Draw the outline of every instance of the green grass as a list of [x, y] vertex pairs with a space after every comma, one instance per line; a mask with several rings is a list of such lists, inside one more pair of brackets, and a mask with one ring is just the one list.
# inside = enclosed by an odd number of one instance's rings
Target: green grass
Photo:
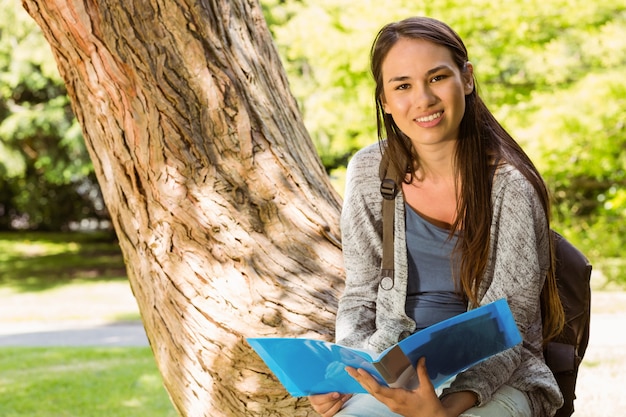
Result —
[[0, 322], [84, 320], [99, 321], [136, 320], [140, 318], [127, 278], [122, 254], [114, 235], [107, 233], [48, 233], [26, 232], [0, 232], [0, 300]]
[[177, 416], [165, 392], [150, 349], [138, 348], [0, 348], [0, 416], [5, 417], [88, 417], [173, 417]]
[[[177, 415], [165, 391], [151, 351], [149, 347], [99, 348], [50, 348], [2, 347], [0, 351], [0, 417], [173, 417]], [[14, 232], [0, 235], [0, 325], [21, 323], [72, 320], [94, 320], [111, 321], [139, 319], [137, 306], [129, 286], [122, 255], [114, 236], [104, 233], [34, 233]]]
[[5, 232], [0, 234], [0, 286], [9, 287], [22, 291], [41, 291], [75, 282], [86, 282], [120, 280], [126, 280], [125, 266], [120, 249], [113, 235], [106, 233], [51, 233]]

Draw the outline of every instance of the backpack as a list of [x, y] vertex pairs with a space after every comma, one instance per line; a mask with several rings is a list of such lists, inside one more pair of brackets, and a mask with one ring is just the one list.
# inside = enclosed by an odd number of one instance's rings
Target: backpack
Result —
[[[590, 280], [592, 266], [584, 255], [561, 235], [551, 229], [551, 237], [554, 243], [556, 260], [555, 271], [559, 296], [565, 312], [565, 325], [562, 331], [556, 338], [545, 344], [544, 353], [545, 362], [552, 372], [564, 397], [564, 405], [556, 412], [555, 417], [569, 417], [574, 413], [575, 388], [579, 366], [584, 356], [589, 341], [591, 297]], [[395, 209], [395, 200], [398, 190], [395, 180], [393, 164], [389, 164], [388, 160], [384, 155], [380, 164], [381, 192], [383, 199], [382, 207], [383, 237], [383, 250], [381, 270], [381, 280], [393, 280], [394, 261], [393, 256], [393, 228]]]

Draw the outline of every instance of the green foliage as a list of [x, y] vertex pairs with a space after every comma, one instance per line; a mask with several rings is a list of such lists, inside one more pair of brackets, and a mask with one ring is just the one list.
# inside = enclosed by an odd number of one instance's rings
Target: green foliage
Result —
[[621, 248], [626, 247], [626, 180], [625, 83], [623, 75], [626, 70], [626, 0], [591, 2], [583, 0], [509, 0], [503, 3], [486, 0], [467, 2], [448, 0], [437, 2], [390, 0], [382, 7], [379, 2], [350, 0], [264, 0], [266, 15], [308, 129], [327, 169], [331, 171], [342, 164], [358, 149], [376, 140], [372, 82], [368, 67], [369, 49], [376, 33], [383, 24], [413, 15], [426, 15], [440, 19], [451, 25], [465, 41], [476, 73], [481, 94], [498, 118], [526, 148], [543, 173], [555, 196], [555, 227], [576, 243], [611, 280], [626, 279], [626, 262], [620, 260]]
[[173, 417], [177, 415], [165, 391], [150, 348], [19, 348], [0, 348], [0, 414], [4, 417], [60, 417], [108, 417], [112, 416], [139, 417], [147, 416], [162, 417]]
[[80, 128], [71, 111], [69, 99], [49, 48], [38, 27], [17, 2], [10, 0], [0, 0], [3, 15], [0, 19], [0, 210], [1, 214], [0, 229], [9, 229], [20, 219], [23, 227], [58, 230], [67, 226], [69, 221], [79, 221], [84, 218], [102, 216], [104, 211], [90, 160], [86, 151]]
[[554, 225], [583, 250], [609, 281], [626, 281], [626, 260], [622, 259], [622, 249], [626, 244], [626, 125], [626, 82], [623, 76], [626, 66], [626, 1], [609, 4], [580, 4], [580, 9], [564, 14], [559, 35], [546, 43], [526, 46], [525, 84], [533, 87], [517, 101], [503, 104], [497, 111], [499, 116], [534, 159], [550, 187], [554, 197]]
[[[504, 2], [443, 0], [439, 2], [391, 0], [383, 4], [369, 0], [262, 0], [262, 6], [311, 137], [335, 183], [341, 184], [341, 171], [354, 151], [376, 141], [372, 80], [369, 71], [369, 49], [377, 31], [383, 24], [412, 15], [428, 15], [449, 23], [466, 41], [482, 95], [499, 119], [528, 150], [547, 180], [555, 196], [555, 226], [588, 253], [595, 265], [606, 262], [609, 279], [626, 278], [626, 269], [619, 250], [626, 246], [625, 219], [626, 214], [625, 179], [624, 84], [622, 80], [626, 67], [626, 0], [595, 2], [579, 0], [508, 0]], [[71, 114], [63, 86], [44, 40], [16, 1], [0, 0], [4, 12], [0, 20], [0, 212], [0, 229], [9, 227], [11, 217], [26, 218], [28, 227], [64, 228], [63, 220], [97, 216], [103, 209], [79, 129]]]
[[292, 92], [298, 101], [308, 130], [325, 166], [329, 171], [345, 164], [350, 156], [361, 147], [376, 141], [373, 92], [373, 84], [369, 71], [369, 49], [376, 33], [383, 24], [407, 13], [408, 7], [394, 7], [393, 3], [380, 9], [373, 1], [337, 0], [263, 1], [268, 22], [289, 77]]
[[537, 93], [525, 104], [526, 112], [513, 112], [508, 119], [513, 130], [535, 159], [554, 195], [555, 223], [567, 237], [582, 248], [611, 281], [626, 276], [626, 261], [621, 258], [626, 239], [626, 112], [626, 82], [623, 77], [624, 70], [618, 68], [589, 74], [570, 86], [554, 93]]

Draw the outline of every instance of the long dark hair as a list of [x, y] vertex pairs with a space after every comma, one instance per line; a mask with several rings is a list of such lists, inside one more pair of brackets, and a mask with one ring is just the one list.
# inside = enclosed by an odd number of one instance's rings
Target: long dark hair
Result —
[[[457, 215], [451, 231], [463, 229], [463, 238], [458, 240], [457, 247], [461, 254], [461, 261], [459, 281], [463, 292], [474, 305], [478, 304], [477, 295], [488, 261], [492, 213], [491, 198], [491, 179], [494, 161], [506, 162], [516, 167], [531, 183], [539, 195], [549, 226], [550, 203], [548, 190], [542, 178], [531, 160], [519, 145], [494, 117], [477, 93], [475, 79], [473, 92], [465, 96], [466, 108], [460, 125], [455, 158], [456, 177], [462, 178], [457, 206]], [[390, 49], [402, 38], [426, 40], [448, 48], [455, 63], [463, 74], [467, 71], [468, 55], [466, 47], [458, 34], [443, 22], [428, 17], [413, 17], [383, 26], [377, 36], [371, 50], [371, 69], [376, 85], [375, 94], [378, 134], [380, 141], [386, 140], [386, 149], [398, 175], [395, 181], [410, 183], [420, 168], [420, 159], [411, 141], [398, 127], [391, 116], [383, 110], [383, 96], [382, 65]], [[550, 242], [550, 266], [542, 294], [542, 313], [544, 317], [544, 339], [548, 340], [560, 332], [563, 326], [564, 314], [557, 291], [553, 265], [554, 255], [553, 246]]]

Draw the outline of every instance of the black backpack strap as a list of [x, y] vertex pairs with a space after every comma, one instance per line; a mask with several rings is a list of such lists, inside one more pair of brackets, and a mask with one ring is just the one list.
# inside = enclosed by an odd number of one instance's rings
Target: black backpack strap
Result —
[[379, 170], [381, 181], [380, 191], [383, 198], [382, 204], [383, 242], [381, 273], [381, 280], [380, 285], [385, 290], [389, 290], [393, 288], [394, 282], [394, 226], [395, 204], [395, 198], [398, 192], [398, 188], [395, 178], [395, 169], [394, 165], [390, 163], [389, 158], [385, 152], [382, 157]]

